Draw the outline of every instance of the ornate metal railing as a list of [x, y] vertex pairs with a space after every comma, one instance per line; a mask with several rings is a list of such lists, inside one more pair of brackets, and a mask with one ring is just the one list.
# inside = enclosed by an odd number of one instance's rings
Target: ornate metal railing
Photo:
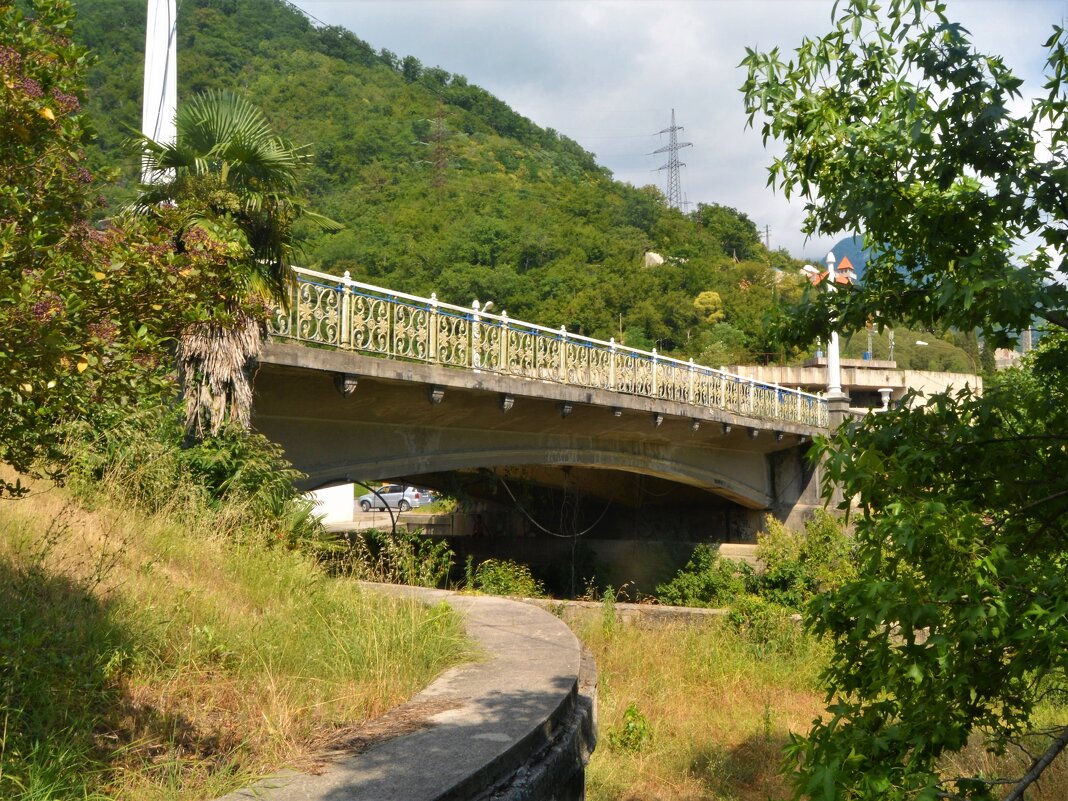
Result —
[[353, 281], [347, 272], [343, 278], [295, 267], [297, 278], [287, 311], [277, 310], [269, 328], [272, 337], [382, 356], [606, 390], [721, 409], [753, 417], [827, 427], [827, 405], [823, 398], [658, 354], [656, 350], [645, 351], [569, 333], [562, 327], [556, 330], [483, 311], [476, 302], [470, 309], [404, 293]]

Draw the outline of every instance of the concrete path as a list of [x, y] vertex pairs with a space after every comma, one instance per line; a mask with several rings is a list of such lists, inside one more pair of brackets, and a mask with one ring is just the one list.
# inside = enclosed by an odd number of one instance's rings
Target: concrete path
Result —
[[362, 753], [336, 754], [316, 765], [313, 773], [288, 772], [226, 796], [222, 801], [393, 801], [436, 801], [489, 798], [582, 799], [583, 764], [594, 747], [595, 669], [564, 622], [535, 606], [505, 599], [389, 585], [368, 585], [374, 591], [436, 603], [445, 600], [464, 616], [468, 634], [483, 652], [479, 661], [447, 670], [406, 707], [435, 710], [423, 718], [425, 728], [372, 745]]

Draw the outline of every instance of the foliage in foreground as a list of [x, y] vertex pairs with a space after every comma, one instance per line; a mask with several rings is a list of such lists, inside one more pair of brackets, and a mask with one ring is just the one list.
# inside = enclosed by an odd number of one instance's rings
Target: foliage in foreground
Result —
[[[771, 167], [771, 182], [806, 201], [806, 230], [826, 235], [862, 230], [873, 253], [862, 287], [817, 298], [788, 317], [795, 341], [826, 334], [831, 319], [848, 332], [868, 323], [979, 331], [987, 345], [1012, 345], [1017, 333], [1041, 319], [1051, 328], [1044, 349], [1023, 372], [1009, 374], [979, 398], [965, 390], [845, 426], [821, 448], [827, 478], [858, 504], [855, 520], [857, 579], [812, 602], [809, 621], [834, 644], [826, 679], [831, 704], [806, 737], [795, 737], [789, 749], [797, 796], [826, 801], [845, 799], [1020, 799], [1068, 744], [1068, 716], [1061, 705], [1050, 720], [1037, 714], [1042, 702], [1063, 697], [1068, 680], [1068, 317], [1064, 261], [1068, 251], [1063, 181], [1068, 152], [1068, 39], [1057, 27], [1047, 42], [1047, 91], [1024, 114], [1012, 110], [1022, 85], [999, 57], [979, 53], [941, 2], [852, 0], [837, 7], [829, 34], [804, 41], [790, 62], [777, 53], [748, 52], [745, 92], [750, 119], [762, 113], [764, 137], [784, 139], [784, 153]], [[973, 741], [996, 753], [1018, 745], [1035, 758], [1007, 775], [980, 771], [940, 774], [940, 765]]]
[[[781, 752], [792, 734], [803, 732], [822, 707], [823, 693], [818, 677], [830, 650], [791, 620], [785, 621], [778, 647], [769, 648], [758, 630], [737, 627], [730, 620], [718, 619], [708, 624], [651, 628], [605, 623], [595, 609], [571, 621], [575, 632], [592, 651], [599, 670], [598, 707], [601, 737], [587, 770], [587, 797], [592, 801], [763, 801], [788, 795], [790, 778], [780, 771]], [[946, 775], [1006, 775], [1026, 768], [1029, 758], [1017, 749], [995, 758], [977, 744], [939, 765]], [[1068, 764], [1055, 764], [1028, 794], [1029, 801], [1059, 801], [1068, 796]], [[1066, 706], [1048, 702], [1038, 713], [1039, 722], [1052, 721]]]
[[37, 799], [174, 799], [215, 797], [298, 758], [337, 727], [379, 714], [409, 696], [466, 651], [458, 621], [449, 611], [367, 596], [349, 579], [329, 579], [308, 555], [283, 548], [267, 548], [243, 529], [244, 508], [224, 501], [209, 505], [190, 495], [176, 496], [153, 513], [110, 499], [129, 495], [126, 483], [107, 478], [93, 487], [97, 507], [89, 512], [59, 489], [9, 503], [0, 522], [0, 705], [4, 709], [0, 741], [0, 797], [14, 801]]
[[[171, 239], [180, 223], [176, 209], [163, 209], [156, 218], [92, 225], [98, 198], [93, 177], [85, 167], [85, 150], [90, 139], [81, 99], [88, 55], [71, 41], [73, 11], [68, 0], [37, 0], [24, 4], [0, 4], [0, 151], [0, 365], [0, 459], [24, 473], [37, 469], [59, 476], [62, 470], [60, 422], [76, 417], [91, 420], [101, 403], [133, 405], [147, 397], [157, 402], [168, 376], [155, 368], [168, 359], [167, 345], [184, 326], [210, 315], [219, 294], [229, 286], [230, 245], [207, 236], [190, 237], [182, 250], [172, 247]], [[0, 495], [17, 491], [17, 479], [0, 481]]]

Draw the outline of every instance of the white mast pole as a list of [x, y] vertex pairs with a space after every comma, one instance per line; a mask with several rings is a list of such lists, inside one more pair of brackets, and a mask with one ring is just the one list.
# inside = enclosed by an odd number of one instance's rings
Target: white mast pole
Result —
[[[147, 12], [142, 125], [141, 131], [144, 135], [159, 143], [172, 144], [176, 141], [175, 115], [177, 110], [176, 21], [175, 0], [148, 0]], [[142, 169], [142, 183], [151, 183], [153, 178], [144, 163]]]

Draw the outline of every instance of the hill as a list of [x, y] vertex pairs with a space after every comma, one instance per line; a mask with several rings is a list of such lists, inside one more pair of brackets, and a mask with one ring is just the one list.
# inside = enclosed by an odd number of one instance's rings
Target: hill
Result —
[[[315, 153], [306, 184], [312, 207], [346, 224], [344, 232], [330, 236], [304, 231], [305, 264], [338, 273], [348, 269], [357, 278], [458, 303], [490, 299], [513, 315], [578, 332], [719, 363], [748, 359], [775, 348], [764, 333], [763, 316], [780, 295], [797, 292], [797, 283], [778, 279], [773, 268], [796, 266], [787, 253], [766, 251], [747, 215], [718, 205], [703, 206], [690, 215], [668, 208], [659, 190], [619, 183], [573, 140], [526, 119], [464, 77], [371, 46], [346, 29], [317, 27], [282, 0], [183, 0], [178, 23], [179, 100], [208, 87], [234, 88], [262, 108], [278, 131]], [[76, 36], [96, 54], [88, 100], [100, 136], [89, 161], [98, 168], [122, 165], [120, 181], [107, 195], [113, 205], [133, 196], [136, 162], [122, 142], [139, 125], [145, 9], [143, 0], [95, 0], [81, 4]], [[664, 266], [641, 267], [647, 250], [665, 256]], [[693, 303], [702, 292], [716, 293], [711, 306]]]

